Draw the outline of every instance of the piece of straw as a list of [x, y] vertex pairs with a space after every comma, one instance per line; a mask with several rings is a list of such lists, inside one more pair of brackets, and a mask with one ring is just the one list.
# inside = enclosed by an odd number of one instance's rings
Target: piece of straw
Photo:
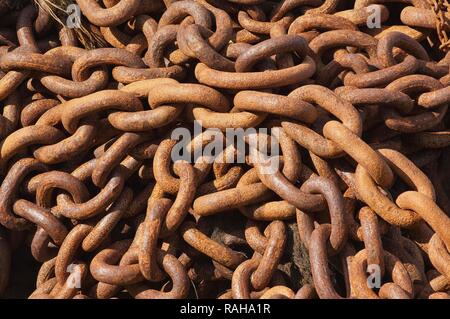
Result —
[[[67, 10], [68, 6], [76, 3], [72, 0], [34, 0], [37, 5], [45, 11], [56, 21], [61, 25], [65, 27], [67, 26], [66, 22], [69, 16], [69, 12]], [[92, 49], [106, 46], [106, 43], [102, 36], [97, 31], [90, 27], [90, 24], [82, 19], [81, 27], [73, 29], [80, 43], [87, 49]]]

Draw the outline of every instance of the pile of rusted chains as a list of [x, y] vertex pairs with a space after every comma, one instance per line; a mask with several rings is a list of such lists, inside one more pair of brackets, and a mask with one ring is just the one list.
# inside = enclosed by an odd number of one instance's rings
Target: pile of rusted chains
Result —
[[[11, 261], [22, 246], [41, 264], [32, 298], [316, 298], [450, 298], [450, 186], [450, 135], [447, 112], [450, 101], [450, 54], [437, 62], [426, 40], [436, 29], [435, 16], [427, 0], [289, 0], [279, 1], [245, 0], [148, 1], [140, 0], [77, 0], [85, 24], [103, 37], [110, 47], [86, 50], [78, 43], [74, 29], [58, 25], [42, 8], [31, 3], [19, 11], [3, 9], [0, 21], [0, 98], [2, 109], [0, 117], [0, 295], [11, 280]], [[280, 164], [268, 175], [262, 163], [251, 159], [246, 148], [244, 164], [236, 161], [238, 151], [233, 142], [216, 155], [198, 157], [195, 162], [173, 160], [172, 151], [179, 141], [170, 137], [177, 128], [193, 129], [194, 121], [201, 121], [203, 129], [217, 130], [258, 128], [279, 129]], [[189, 140], [189, 150], [204, 150], [213, 142], [205, 131]], [[380, 27], [367, 27], [372, 16], [380, 20]], [[269, 134], [256, 133], [259, 140], [269, 140]]]

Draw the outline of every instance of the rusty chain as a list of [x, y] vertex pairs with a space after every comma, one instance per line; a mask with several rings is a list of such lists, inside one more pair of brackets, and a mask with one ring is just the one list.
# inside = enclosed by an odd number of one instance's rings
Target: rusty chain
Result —
[[[0, 171], [0, 296], [13, 297], [17, 277], [25, 277], [33, 291], [29, 299], [87, 299], [130, 298], [311, 299], [315, 298], [426, 299], [450, 298], [450, 196], [449, 177], [450, 135], [448, 108], [450, 101], [450, 60], [442, 51], [438, 58], [425, 39], [436, 29], [443, 51], [448, 49], [448, 0], [358, 0], [352, 1], [322, 0], [157, 0], [94, 0], [58, 1], [58, 5], [76, 4], [81, 10], [82, 32], [55, 20], [47, 9], [53, 0], [35, 0], [19, 8], [0, 6]], [[175, 156], [181, 141], [180, 132], [188, 134], [186, 149], [194, 157], [180, 159]], [[226, 133], [234, 128], [257, 132], [230, 141]], [[27, 262], [38, 270], [36, 278], [26, 269], [11, 267], [13, 261]], [[104, 46], [83, 42], [90, 38], [100, 39]], [[268, 150], [277, 154], [263, 161], [263, 152]], [[381, 25], [368, 25], [374, 17]]]

